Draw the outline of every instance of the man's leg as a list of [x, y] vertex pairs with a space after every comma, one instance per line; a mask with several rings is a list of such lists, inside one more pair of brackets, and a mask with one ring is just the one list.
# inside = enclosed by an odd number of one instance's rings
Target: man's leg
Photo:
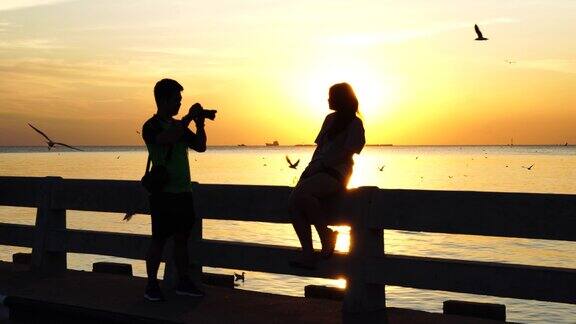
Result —
[[157, 278], [158, 270], [161, 260], [163, 249], [166, 242], [166, 239], [153, 238], [146, 257], [146, 268], [147, 272], [148, 282], [144, 296], [147, 299], [151, 301], [160, 301], [165, 300], [159, 286]]
[[150, 246], [147, 253], [146, 260], [146, 266], [148, 281], [150, 283], [157, 283], [157, 276], [159, 267], [161, 260], [162, 255], [164, 246], [166, 242], [166, 239], [153, 238]]
[[176, 294], [194, 297], [201, 297], [205, 295], [203, 291], [198, 288], [190, 279], [189, 274], [189, 266], [190, 268], [188, 253], [188, 239], [190, 235], [190, 230], [187, 231], [174, 233], [174, 260], [178, 275], [179, 281], [175, 291]]
[[174, 238], [174, 260], [176, 268], [178, 274], [179, 282], [189, 281], [189, 266], [188, 243], [188, 239], [190, 235], [190, 231], [184, 231], [175, 233]]

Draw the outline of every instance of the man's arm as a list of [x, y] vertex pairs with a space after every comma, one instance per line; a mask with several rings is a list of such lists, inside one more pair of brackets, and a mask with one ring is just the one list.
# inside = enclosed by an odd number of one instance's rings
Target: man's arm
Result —
[[[199, 118], [198, 116], [202, 109], [201, 104], [195, 103], [189, 110], [188, 114], [184, 116], [180, 122], [175, 126], [161, 132], [155, 137], [155, 142], [158, 144], [165, 145], [174, 144], [182, 140], [183, 136], [187, 135], [189, 132], [188, 127], [192, 120]], [[203, 124], [203, 118], [202, 120], [202, 126]], [[185, 139], [187, 142], [189, 141]]]
[[204, 119], [195, 121], [196, 127], [196, 132], [195, 134], [188, 129], [188, 134], [185, 138], [189, 148], [190, 148], [198, 152], [206, 152], [206, 146], [207, 138], [204, 126]]

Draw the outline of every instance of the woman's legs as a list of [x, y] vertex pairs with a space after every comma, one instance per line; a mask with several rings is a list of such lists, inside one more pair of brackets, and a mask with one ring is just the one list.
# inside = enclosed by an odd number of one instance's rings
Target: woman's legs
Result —
[[318, 173], [299, 182], [292, 194], [290, 198], [290, 208], [293, 220], [293, 225], [302, 246], [303, 255], [302, 260], [309, 263], [313, 260], [313, 255], [312, 238], [310, 225], [313, 224], [317, 231], [321, 240], [323, 248], [323, 255], [329, 255], [333, 250], [335, 242], [335, 233], [328, 228], [327, 218], [319, 200], [320, 199], [338, 192], [341, 188], [341, 184], [335, 179], [329, 175], [324, 173]]

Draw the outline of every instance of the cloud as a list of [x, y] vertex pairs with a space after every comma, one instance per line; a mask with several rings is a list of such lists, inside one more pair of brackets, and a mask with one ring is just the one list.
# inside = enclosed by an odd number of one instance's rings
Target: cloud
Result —
[[524, 68], [541, 70], [555, 72], [565, 73], [576, 74], [576, 59], [539, 59], [537, 60], [531, 60], [523, 61], [521, 60], [516, 63], [519, 68]]
[[[36, 39], [25, 39], [9, 41], [4, 40], [0, 40], [0, 50], [14, 50], [18, 49], [37, 50], [46, 50], [61, 49], [65, 47], [61, 45], [57, 45], [55, 41], [51, 39], [42, 39], [38, 38]], [[0, 24], [0, 32], [2, 26]]]
[[70, 2], [73, 0], [3, 0], [0, 3], [0, 11], [6, 11], [19, 9], [33, 7], [49, 5], [66, 2]]
[[[359, 46], [369, 46], [385, 44], [401, 43], [409, 40], [427, 37], [456, 30], [465, 29], [470, 29], [472, 34], [472, 29], [473, 23], [469, 21], [464, 22], [456, 22], [444, 23], [432, 25], [426, 28], [410, 29], [404, 29], [375, 33], [359, 33], [332, 37], [328, 38], [326, 42], [330, 44], [340, 44]], [[516, 23], [518, 20], [507, 17], [501, 17], [481, 21], [477, 24], [484, 26], [496, 24]]]
[[3, 32], [8, 30], [8, 27], [12, 26], [12, 24], [10, 22], [0, 21], [0, 32]]

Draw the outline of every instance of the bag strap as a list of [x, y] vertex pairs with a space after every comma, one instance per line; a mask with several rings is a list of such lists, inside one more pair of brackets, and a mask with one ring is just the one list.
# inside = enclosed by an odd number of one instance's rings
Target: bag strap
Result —
[[[151, 159], [150, 152], [148, 155], [146, 167], [145, 172], [145, 174], [148, 174], [150, 171]], [[171, 160], [170, 159], [172, 154], [173, 146], [175, 145], [170, 145], [170, 146], [166, 155], [165, 161]]]
[[[170, 145], [167, 153], [165, 157], [165, 162], [169, 161], [171, 158], [174, 145]], [[150, 169], [151, 161], [151, 157], [149, 152], [146, 167], [145, 174], [149, 173]], [[158, 124], [159, 121], [156, 117], [155, 122], [157, 122]]]
[[150, 167], [151, 163], [151, 158], [149, 153], [148, 155], [147, 162], [145, 172], [145, 174], [148, 174], [149, 172]]

